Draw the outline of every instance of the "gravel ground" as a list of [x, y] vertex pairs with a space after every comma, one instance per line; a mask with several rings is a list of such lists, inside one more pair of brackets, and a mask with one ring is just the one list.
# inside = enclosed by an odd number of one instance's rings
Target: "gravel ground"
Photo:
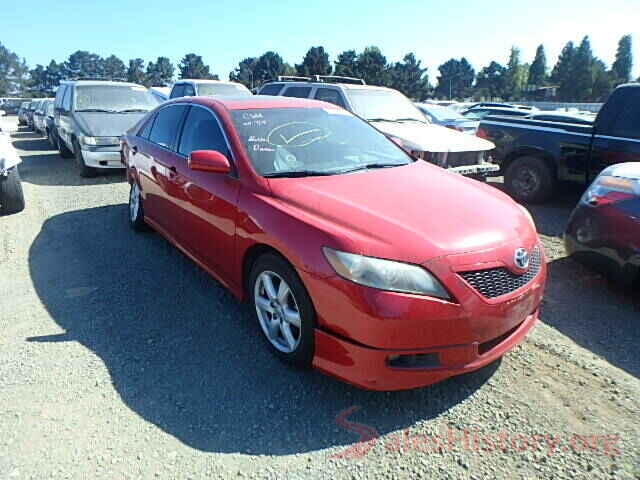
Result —
[[640, 478], [640, 390], [639, 321], [640, 299], [612, 287], [605, 279], [564, 258], [560, 235], [578, 193], [570, 192], [553, 204], [531, 209], [547, 247], [551, 272], [540, 322], [524, 342], [498, 362], [476, 372], [426, 388], [394, 393], [364, 392], [313, 371], [300, 372], [284, 366], [269, 354], [244, 308], [207, 275], [156, 234], [132, 234], [126, 223], [127, 186], [121, 173], [112, 173], [88, 180], [79, 178], [71, 161], [61, 159], [43, 139], [21, 129], [13, 139], [23, 158], [21, 171], [28, 208], [23, 212], [0, 220], [0, 479], [85, 478], [417, 478]]

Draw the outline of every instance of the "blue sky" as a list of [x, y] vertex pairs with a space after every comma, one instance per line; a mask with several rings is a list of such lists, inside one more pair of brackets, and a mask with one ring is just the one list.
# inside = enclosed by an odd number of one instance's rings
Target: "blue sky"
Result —
[[359, 51], [369, 45], [378, 45], [389, 61], [398, 61], [410, 50], [428, 67], [432, 83], [437, 75], [437, 66], [452, 57], [466, 56], [477, 71], [493, 59], [506, 64], [510, 46], [515, 44], [521, 48], [524, 61], [531, 61], [537, 45], [543, 43], [546, 49], [549, 67], [553, 66], [562, 47], [569, 39], [578, 43], [585, 34], [590, 34], [594, 53], [610, 65], [613, 60], [619, 37], [627, 33], [634, 33], [634, 79], [640, 75], [640, 0], [537, 0], [533, 2], [518, 2], [511, 0], [458, 1], [400, 0], [393, 2], [381, 0], [323, 0], [316, 2], [271, 0], [256, 2], [203, 0], [142, 2], [127, 0], [32, 0], [8, 2], [0, 19], [0, 42], [27, 60], [30, 66], [64, 60], [75, 50], [84, 49], [106, 56], [113, 53], [127, 62], [129, 58], [140, 57], [148, 61], [166, 55], [176, 64], [185, 53], [199, 53], [214, 72], [225, 78], [241, 59], [271, 50], [277, 51], [290, 64], [299, 63], [310, 46], [324, 45], [333, 61], [341, 51], [352, 48]]

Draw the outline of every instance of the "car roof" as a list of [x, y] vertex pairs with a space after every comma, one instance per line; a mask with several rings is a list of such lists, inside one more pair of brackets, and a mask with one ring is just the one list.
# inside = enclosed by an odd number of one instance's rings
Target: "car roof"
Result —
[[184, 97], [174, 99], [169, 103], [178, 103], [187, 101], [193, 103], [207, 106], [220, 105], [229, 110], [262, 109], [273, 108], [328, 108], [338, 110], [342, 110], [341, 108], [333, 104], [317, 100], [292, 97], [262, 95], [248, 97], [244, 96], [212, 97], [206, 96]]
[[272, 81], [264, 84], [259, 88], [261, 89], [268, 85], [276, 84], [289, 86], [310, 87], [328, 87], [335, 86], [353, 90], [379, 90], [398, 91], [388, 87], [373, 85], [365, 85], [349, 83], [329, 82], [299, 81]]
[[80, 86], [101, 86], [105, 85], [110, 86], [110, 85], [123, 86], [127, 86], [132, 87], [132, 86], [145, 88], [144, 86], [139, 84], [127, 82], [121, 82], [101, 80], [67, 80], [59, 82], [62, 84], [68, 84]]
[[238, 82], [226, 81], [210, 79], [180, 79], [176, 81], [175, 80], [174, 84], [185, 83], [199, 83], [220, 84], [225, 84], [236, 85], [240, 84]]

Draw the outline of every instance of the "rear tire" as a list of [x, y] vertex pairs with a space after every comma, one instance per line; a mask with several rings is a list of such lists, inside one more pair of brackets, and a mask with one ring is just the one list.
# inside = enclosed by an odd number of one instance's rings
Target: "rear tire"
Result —
[[76, 164], [79, 172], [79, 175], [84, 178], [91, 178], [96, 176], [97, 172], [95, 168], [89, 167], [85, 164], [79, 143], [74, 143], [74, 151]]
[[541, 203], [551, 198], [554, 193], [556, 180], [555, 176], [550, 167], [541, 158], [526, 156], [515, 159], [508, 167], [504, 177], [505, 186], [510, 195], [520, 202], [527, 203]]
[[0, 180], [0, 214], [4, 215], [17, 213], [21, 211], [25, 208], [25, 202], [19, 174], [17, 166], [9, 170], [8, 176]]

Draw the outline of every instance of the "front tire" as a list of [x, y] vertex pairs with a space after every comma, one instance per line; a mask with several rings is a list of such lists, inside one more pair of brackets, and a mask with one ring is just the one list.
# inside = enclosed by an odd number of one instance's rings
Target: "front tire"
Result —
[[82, 154], [82, 151], [79, 144], [75, 142], [74, 147], [74, 151], [76, 164], [79, 172], [79, 175], [84, 178], [91, 178], [96, 176], [97, 172], [95, 168], [89, 167], [86, 165]]
[[520, 202], [527, 203], [541, 203], [551, 198], [554, 193], [556, 180], [555, 175], [547, 164], [542, 159], [535, 157], [525, 156], [515, 159], [508, 167], [504, 175], [505, 186], [510, 195]]
[[21, 211], [25, 208], [25, 202], [19, 174], [17, 167], [13, 167], [9, 172], [7, 177], [3, 179], [0, 179], [0, 214], [4, 215], [17, 213]]
[[144, 211], [141, 193], [137, 182], [132, 182], [130, 189], [128, 209], [129, 215], [129, 224], [132, 229], [138, 232], [147, 231], [149, 228], [144, 219]]
[[61, 138], [58, 142], [58, 150], [60, 154], [61, 157], [65, 159], [72, 158], [74, 155], [72, 151], [68, 148], [62, 139]]
[[252, 267], [249, 284], [249, 295], [255, 317], [272, 352], [283, 361], [305, 369], [311, 366], [315, 350], [314, 328], [315, 324], [315, 311], [305, 287], [293, 267], [281, 257], [272, 253], [261, 255]]

